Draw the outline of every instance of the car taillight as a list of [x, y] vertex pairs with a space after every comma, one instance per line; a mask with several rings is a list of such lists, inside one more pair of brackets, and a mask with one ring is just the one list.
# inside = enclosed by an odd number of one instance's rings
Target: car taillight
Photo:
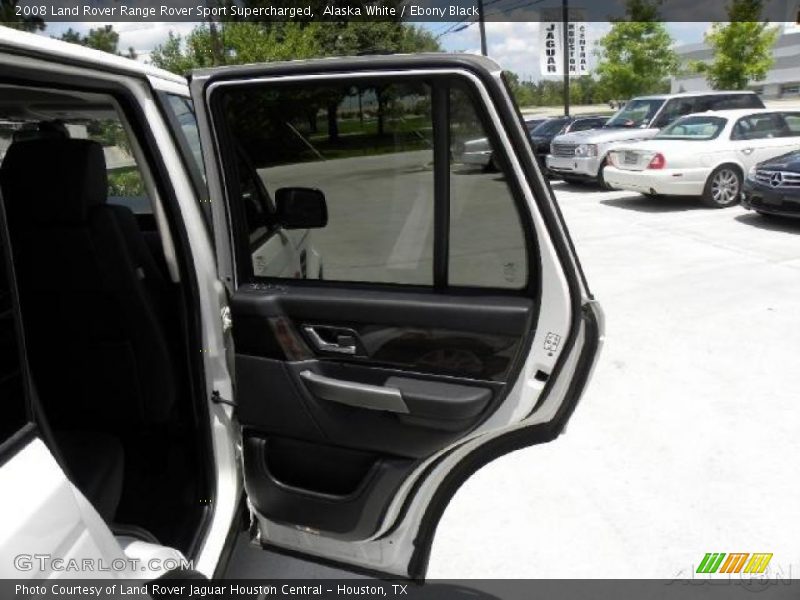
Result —
[[661, 153], [656, 153], [652, 158], [648, 165], [647, 169], [663, 169], [666, 165], [666, 161], [664, 157]]

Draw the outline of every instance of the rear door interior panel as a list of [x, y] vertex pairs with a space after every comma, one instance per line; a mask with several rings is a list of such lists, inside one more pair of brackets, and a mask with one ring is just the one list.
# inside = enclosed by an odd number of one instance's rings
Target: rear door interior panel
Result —
[[[522, 349], [521, 332], [530, 331], [534, 302], [528, 298], [503, 299], [481, 296], [455, 296], [418, 292], [382, 292], [283, 284], [270, 286], [245, 285], [234, 297], [238, 417], [245, 431], [244, 458], [249, 498], [260, 513], [279, 522], [298, 523], [350, 539], [365, 539], [377, 529], [381, 511], [415, 463], [455, 441], [480, 423], [503, 397], [511, 370]], [[342, 354], [318, 349], [304, 328], [309, 326], [329, 337], [341, 331], [354, 338], [355, 354]], [[381, 392], [399, 391], [402, 407], [381, 398]], [[364, 396], [376, 398], [371, 405], [357, 401], [360, 388], [370, 391]]]
[[[570, 390], [571, 371], [557, 370], [565, 348], [575, 354], [580, 324], [574, 317], [587, 293], [561, 217], [535, 162], [525, 130], [496, 65], [482, 58], [434, 55], [259, 65], [195, 72], [191, 86], [203, 140], [211, 197], [226, 200], [212, 204], [220, 274], [230, 293], [235, 359], [237, 416], [241, 426], [246, 491], [262, 543], [392, 574], [418, 573], [432, 535], [427, 517], [438, 513], [439, 491], [453, 482], [451, 463], [468, 471], [466, 457], [498, 436], [515, 433], [541, 404], [548, 415], [561, 415], [562, 397], [543, 403], [542, 392], [560, 376], [559, 390]], [[530, 443], [564, 427], [561, 421]]]

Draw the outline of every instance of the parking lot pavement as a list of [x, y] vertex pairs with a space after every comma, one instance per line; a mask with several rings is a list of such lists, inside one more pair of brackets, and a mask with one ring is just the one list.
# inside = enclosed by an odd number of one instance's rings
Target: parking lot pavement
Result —
[[485, 466], [459, 490], [444, 514], [435, 538], [429, 572], [431, 578], [669, 578], [690, 576], [706, 552], [773, 552], [769, 573], [800, 577], [800, 381], [800, 222], [773, 222], [739, 208], [709, 210], [688, 199], [654, 200], [630, 193], [601, 191], [555, 183], [557, 195], [592, 287], [606, 314], [606, 342], [592, 381], [564, 436], [549, 445], [517, 451]]

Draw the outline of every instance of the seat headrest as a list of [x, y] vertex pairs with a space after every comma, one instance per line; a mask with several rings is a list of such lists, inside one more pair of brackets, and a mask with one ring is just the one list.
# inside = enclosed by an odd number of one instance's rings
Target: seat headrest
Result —
[[106, 203], [108, 186], [105, 160], [102, 146], [98, 142], [76, 139], [37, 139], [13, 143], [9, 148], [0, 168], [0, 182], [7, 209], [11, 216], [41, 223], [79, 223], [85, 221], [91, 207]]
[[36, 124], [32, 127], [26, 127], [16, 130], [12, 136], [12, 142], [15, 143], [23, 141], [47, 139], [66, 139], [70, 138], [69, 132], [65, 124], [59, 121], [43, 121]]

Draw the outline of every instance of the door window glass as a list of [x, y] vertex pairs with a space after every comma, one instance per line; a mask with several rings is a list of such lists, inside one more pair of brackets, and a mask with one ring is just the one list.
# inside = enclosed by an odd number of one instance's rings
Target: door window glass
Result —
[[670, 124], [680, 117], [695, 112], [695, 98], [677, 98], [669, 101], [657, 118], [653, 125], [655, 127], [661, 128]]
[[[506, 161], [496, 154], [478, 104], [469, 91], [449, 78], [404, 80], [346, 83], [303, 83], [235, 86], [222, 90], [219, 105], [225, 121], [228, 157], [235, 153], [234, 185], [229, 187], [239, 232], [238, 253], [248, 255], [252, 276], [416, 285], [441, 285], [521, 289], [528, 283], [526, 239], [512, 192], [502, 171]], [[327, 222], [304, 225], [302, 220], [288, 225], [286, 198], [299, 195], [314, 203], [313, 196], [324, 197]], [[436, 229], [450, 243], [437, 246], [437, 252], [449, 253], [434, 267], [434, 238]], [[449, 228], [433, 216], [437, 205], [450, 213]], [[447, 178], [450, 186], [435, 185]]]
[[69, 115], [56, 119], [30, 120], [21, 120], [9, 123], [7, 127], [0, 129], [0, 154], [4, 154], [8, 147], [14, 142], [34, 139], [47, 139], [61, 137], [75, 139], [88, 139], [102, 144], [106, 164], [108, 183], [108, 202], [126, 206], [138, 214], [152, 212], [150, 201], [140, 170], [133, 155], [127, 133], [119, 117], [108, 115], [109, 110], [97, 110], [104, 116], [95, 116], [83, 114]]
[[[316, 85], [312, 84], [252, 87], [226, 95], [223, 101], [233, 143], [243, 159], [239, 161], [239, 191], [248, 233], [254, 274], [264, 276], [317, 278], [321, 270], [304, 268], [302, 263], [316, 262], [324, 271], [324, 279], [336, 280], [431, 285], [432, 279], [433, 220], [433, 154], [430, 86], [421, 82], [413, 84]], [[324, 194], [328, 215], [327, 226], [311, 228], [281, 228], [275, 207], [270, 206], [281, 188], [316, 188]]]
[[[450, 218], [449, 283], [456, 286], [472, 286], [502, 288], [522, 288], [527, 280], [526, 248], [525, 238], [512, 193], [502, 172], [484, 169], [474, 164], [457, 152], [451, 152], [450, 181]], [[487, 133], [482, 123], [471, 95], [464, 88], [456, 87], [450, 92], [450, 139], [455, 148], [467, 147], [476, 140], [487, 140]], [[502, 162], [495, 158], [494, 167], [502, 167]]]
[[783, 116], [785, 120], [789, 136], [796, 136], [800, 135], [800, 113], [785, 113]]
[[630, 128], [647, 126], [664, 103], [664, 99], [635, 99], [630, 101], [615, 115], [605, 124], [609, 127], [621, 128], [619, 127]]
[[764, 139], [782, 136], [785, 124], [778, 114], [772, 113], [753, 115], [739, 119], [736, 124], [733, 131], [732, 139], [741, 140], [747, 140]]
[[706, 102], [706, 106], [701, 110], [718, 110], [735, 109], [758, 108], [763, 108], [763, 104], [756, 94], [744, 93], [746, 94], [726, 94], [713, 96], [709, 96]]

